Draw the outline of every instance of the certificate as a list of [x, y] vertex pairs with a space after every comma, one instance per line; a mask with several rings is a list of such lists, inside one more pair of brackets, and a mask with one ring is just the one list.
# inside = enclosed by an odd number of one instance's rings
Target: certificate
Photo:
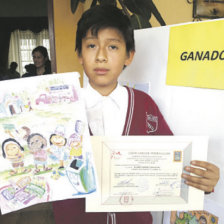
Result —
[[120, 137], [92, 137], [92, 146], [96, 163], [97, 173], [99, 181], [99, 190], [98, 194], [87, 199], [86, 212], [115, 211], [153, 211], [178, 210], [183, 208], [186, 210], [203, 209], [204, 192], [186, 185], [181, 177], [184, 166], [189, 165], [191, 160], [206, 160], [208, 139], [207, 137], [159, 136], [124, 136]]

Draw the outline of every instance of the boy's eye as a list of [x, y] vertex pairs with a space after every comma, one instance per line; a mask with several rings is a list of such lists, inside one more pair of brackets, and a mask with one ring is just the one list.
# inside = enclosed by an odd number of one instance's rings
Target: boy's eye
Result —
[[110, 49], [114, 50], [118, 49], [118, 47], [114, 45], [110, 45], [109, 48]]
[[95, 46], [95, 44], [89, 44], [88, 43], [87, 48], [94, 48]]

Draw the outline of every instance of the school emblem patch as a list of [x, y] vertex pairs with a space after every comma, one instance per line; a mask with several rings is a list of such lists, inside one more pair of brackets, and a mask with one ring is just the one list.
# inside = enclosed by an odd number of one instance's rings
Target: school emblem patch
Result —
[[158, 125], [158, 117], [156, 116], [151, 115], [153, 114], [147, 114], [147, 111], [146, 114], [146, 130], [147, 134], [157, 131]]

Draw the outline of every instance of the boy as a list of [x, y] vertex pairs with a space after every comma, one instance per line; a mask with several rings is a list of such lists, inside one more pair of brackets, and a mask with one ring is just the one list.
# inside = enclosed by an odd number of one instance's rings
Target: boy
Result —
[[[76, 49], [78, 53], [80, 63], [82, 64], [85, 72], [89, 79], [89, 84], [86, 90], [86, 105], [88, 121], [91, 134], [96, 135], [172, 135], [172, 133], [156, 105], [148, 95], [140, 91], [120, 86], [117, 80], [124, 67], [129, 65], [133, 58], [135, 50], [133, 32], [128, 18], [118, 9], [114, 7], [105, 5], [92, 8], [84, 13], [78, 24], [76, 43]], [[67, 224], [72, 223], [83, 224], [87, 223], [96, 224], [107, 223], [111, 219], [113, 223], [134, 223], [141, 223], [148, 224], [152, 223], [152, 218], [150, 212], [128, 213], [85, 213], [85, 199], [76, 199], [74, 200], [59, 201], [53, 203], [56, 224], [63, 223]], [[193, 164], [208, 170], [203, 170], [196, 168], [187, 167], [187, 171], [194, 173], [201, 177], [191, 177], [185, 174], [183, 177], [187, 179], [187, 184], [206, 191], [212, 191], [218, 180], [219, 176], [217, 167], [206, 162], [197, 162], [195, 160]]]

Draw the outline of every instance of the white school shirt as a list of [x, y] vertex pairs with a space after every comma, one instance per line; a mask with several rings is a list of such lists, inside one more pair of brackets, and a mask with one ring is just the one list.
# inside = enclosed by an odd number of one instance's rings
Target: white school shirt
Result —
[[117, 86], [109, 96], [103, 96], [94, 89], [93, 89], [89, 83], [84, 90], [84, 98], [86, 106], [87, 116], [88, 123], [90, 128], [93, 135], [98, 136], [121, 136], [122, 134], [125, 123], [127, 110], [128, 106], [128, 94], [127, 89], [119, 84]]

